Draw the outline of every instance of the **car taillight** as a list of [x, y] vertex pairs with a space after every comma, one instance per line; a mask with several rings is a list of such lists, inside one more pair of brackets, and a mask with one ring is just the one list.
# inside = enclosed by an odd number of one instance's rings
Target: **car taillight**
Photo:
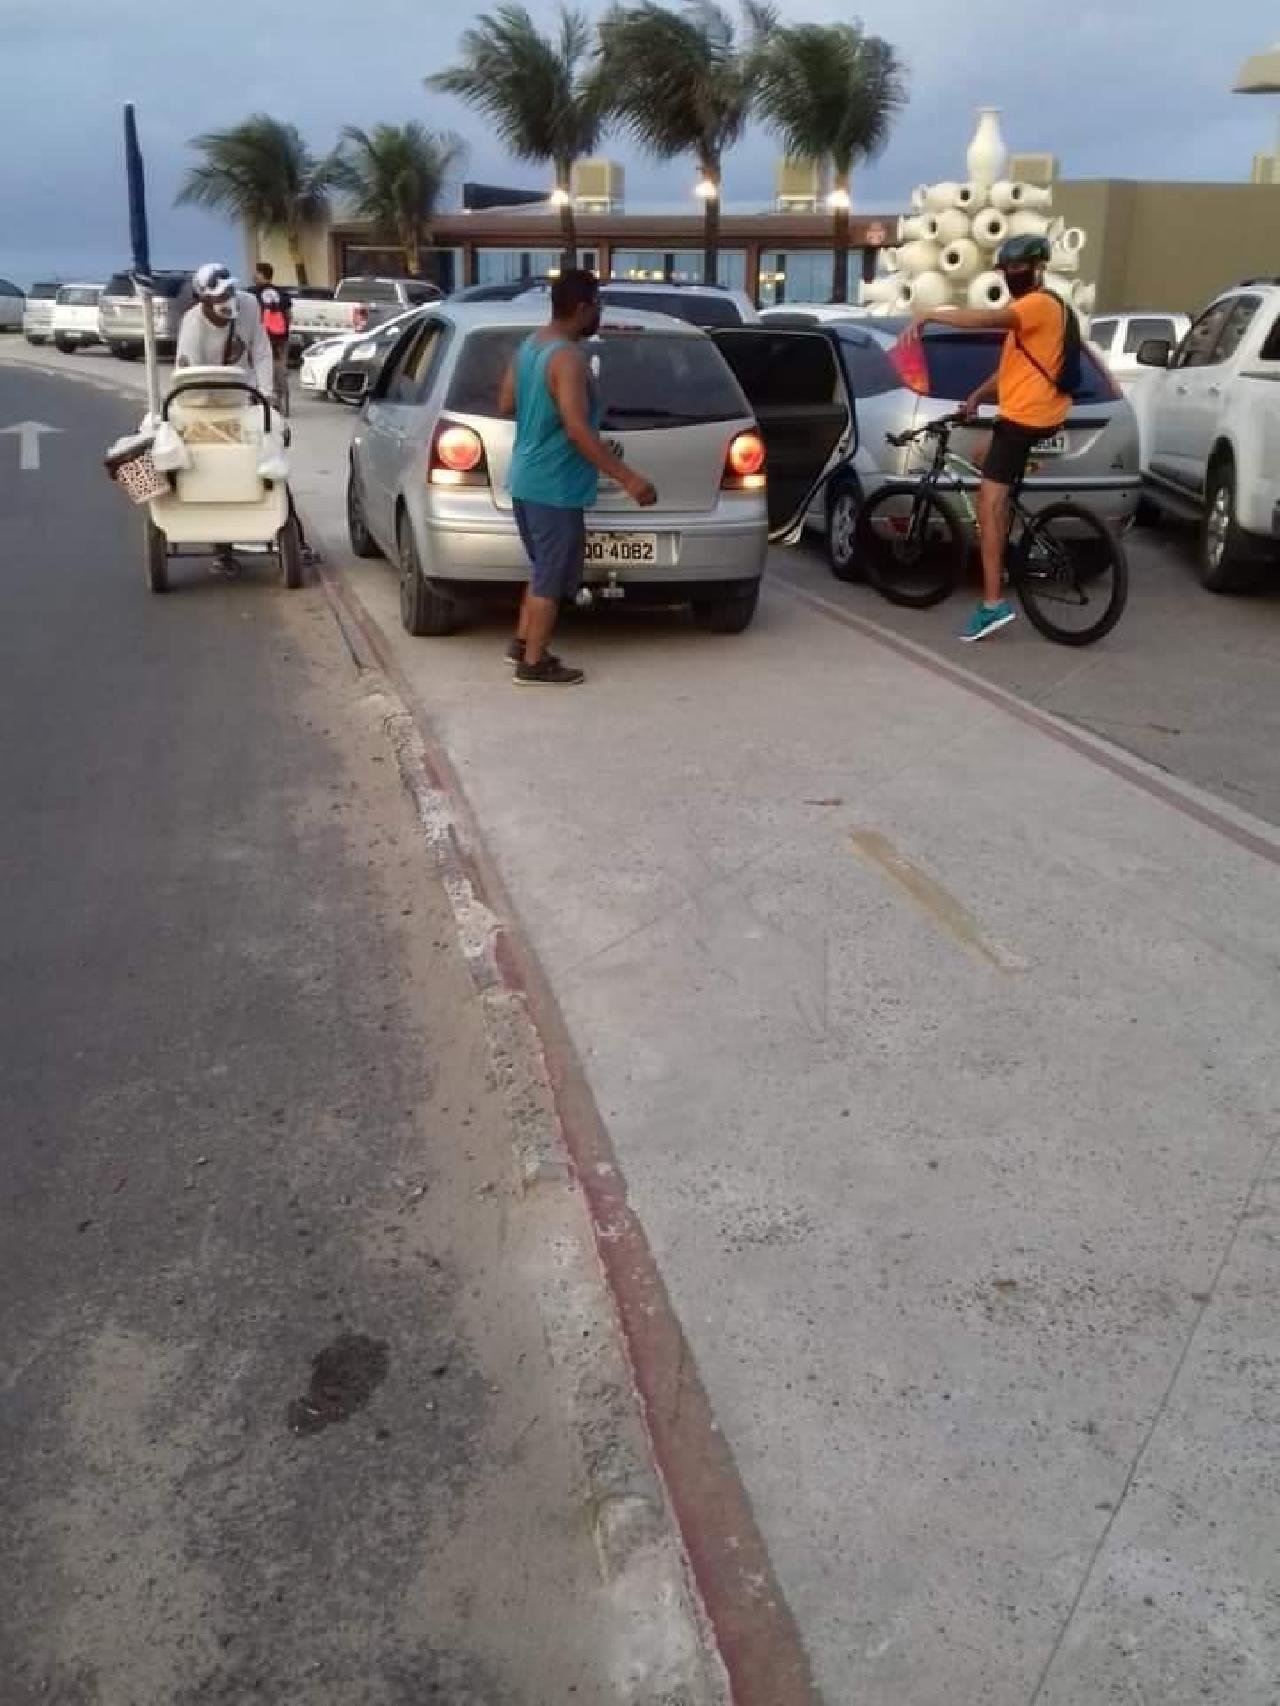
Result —
[[431, 484], [455, 486], [488, 484], [488, 477], [483, 440], [473, 428], [458, 424], [440, 426], [433, 438], [428, 477]]
[[753, 430], [737, 434], [730, 443], [727, 450], [722, 484], [726, 489], [747, 490], [762, 490], [766, 484], [765, 464], [766, 460], [765, 445], [759, 433]]
[[368, 325], [369, 315], [367, 308], [358, 305], [353, 308], [353, 330], [357, 332], [363, 332]]

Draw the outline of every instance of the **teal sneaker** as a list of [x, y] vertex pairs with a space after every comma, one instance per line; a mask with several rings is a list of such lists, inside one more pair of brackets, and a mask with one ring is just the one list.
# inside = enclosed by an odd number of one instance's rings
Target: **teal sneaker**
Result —
[[986, 638], [1016, 620], [1016, 612], [1010, 601], [1002, 600], [992, 607], [980, 602], [975, 608], [968, 622], [959, 637], [962, 642], [972, 643]]

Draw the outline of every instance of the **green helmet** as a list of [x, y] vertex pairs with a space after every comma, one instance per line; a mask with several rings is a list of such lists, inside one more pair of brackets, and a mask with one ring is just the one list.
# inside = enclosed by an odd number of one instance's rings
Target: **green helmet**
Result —
[[1047, 237], [1035, 235], [1022, 235], [1009, 238], [999, 248], [996, 259], [996, 267], [1002, 271], [1024, 269], [1040, 264], [1048, 264], [1051, 257], [1051, 248]]

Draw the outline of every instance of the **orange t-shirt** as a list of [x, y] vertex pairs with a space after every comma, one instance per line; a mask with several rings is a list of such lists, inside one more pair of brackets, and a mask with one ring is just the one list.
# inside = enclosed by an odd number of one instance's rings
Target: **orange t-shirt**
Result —
[[[1071, 409], [1071, 398], [1058, 390], [1050, 377], [1060, 372], [1065, 335], [1065, 315], [1062, 303], [1050, 291], [1038, 290], [1010, 303], [1019, 324], [1006, 336], [998, 372], [997, 399], [1000, 417], [1029, 428], [1055, 429], [1065, 421]], [[1042, 373], [1018, 345], [1018, 339], [1046, 371]]]

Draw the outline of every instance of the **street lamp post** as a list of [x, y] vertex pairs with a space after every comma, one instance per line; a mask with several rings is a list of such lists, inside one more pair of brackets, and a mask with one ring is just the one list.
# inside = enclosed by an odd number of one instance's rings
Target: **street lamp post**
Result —
[[694, 196], [702, 202], [704, 211], [704, 236], [703, 281], [707, 284], [715, 284], [718, 280], [718, 255], [720, 220], [720, 186], [718, 169], [708, 165], [703, 167], [694, 189]]

